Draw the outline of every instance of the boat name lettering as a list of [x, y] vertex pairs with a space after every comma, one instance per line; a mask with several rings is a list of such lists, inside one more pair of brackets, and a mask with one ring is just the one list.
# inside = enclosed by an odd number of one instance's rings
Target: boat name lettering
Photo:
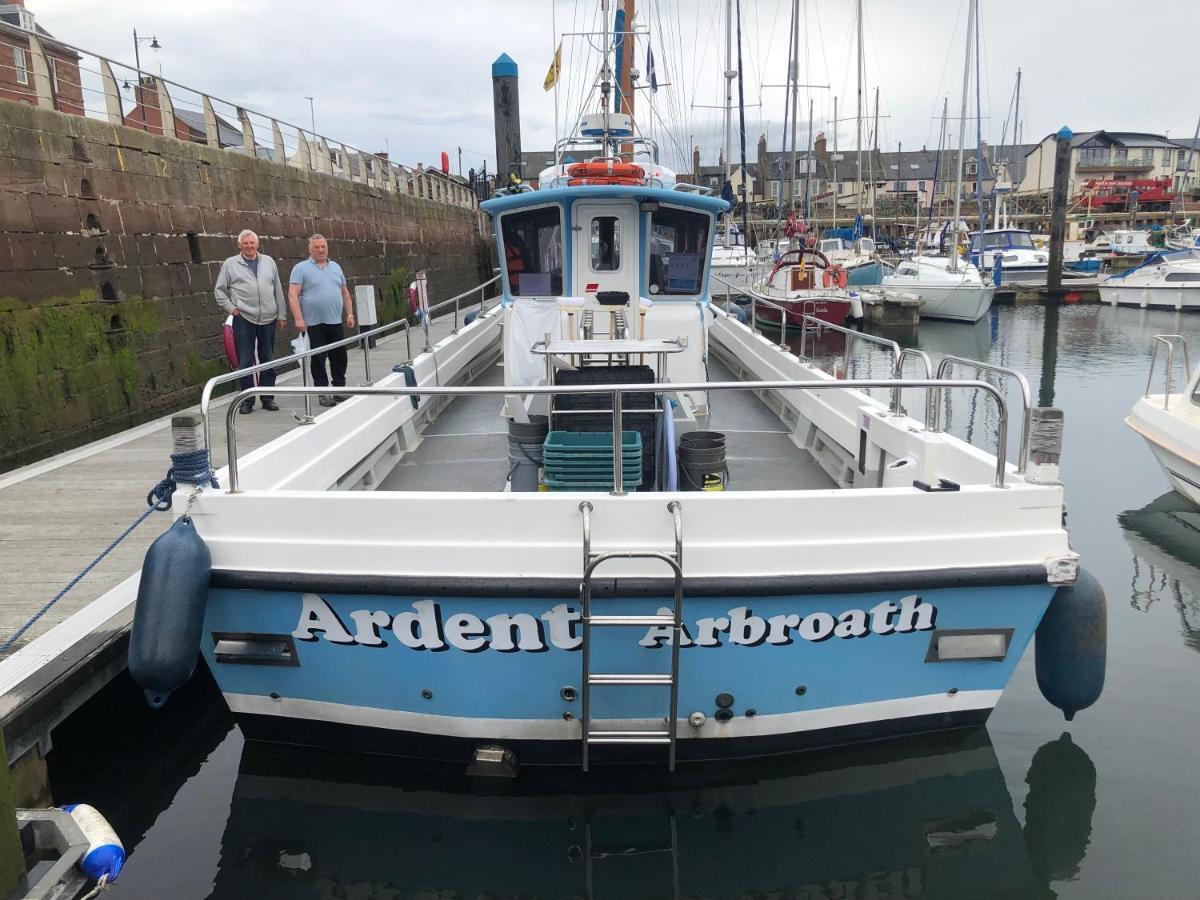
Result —
[[[395, 615], [383, 610], [356, 609], [343, 619], [321, 596], [306, 592], [293, 638], [312, 643], [323, 637], [329, 643], [383, 648], [393, 641], [413, 650], [443, 651], [452, 648], [465, 652], [543, 652], [552, 648], [577, 651], [581, 644], [581, 611], [560, 603], [538, 616], [528, 613], [501, 613], [484, 618], [468, 612], [444, 612], [440, 604], [432, 600], [421, 600]], [[789, 645], [799, 638], [814, 644], [833, 638], [845, 639], [933, 630], [938, 609], [915, 594], [896, 601], [885, 600], [868, 609], [847, 609], [836, 615], [823, 611], [800, 614], [757, 615], [747, 606], [734, 607], [720, 617], [707, 617], [681, 627], [681, 648], [695, 647]], [[654, 650], [671, 645], [673, 626], [650, 626], [638, 644]], [[670, 608], [659, 607], [657, 614], [671, 616]]]

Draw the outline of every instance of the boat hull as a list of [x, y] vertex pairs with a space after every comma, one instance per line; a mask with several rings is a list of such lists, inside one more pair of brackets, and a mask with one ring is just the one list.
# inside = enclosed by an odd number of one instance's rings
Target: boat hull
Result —
[[[800, 300], [771, 299], [770, 302], [786, 308], [786, 320], [789, 328], [794, 327], [799, 328], [805, 325], [804, 315], [811, 316], [829, 324], [843, 326], [853, 317], [853, 307], [850, 300], [834, 297], [827, 298], [807, 298]], [[776, 328], [780, 328], [781, 312], [775, 309], [764, 305], [756, 305], [755, 316], [758, 324]]]
[[883, 264], [878, 259], [857, 265], [847, 267], [847, 285], [852, 286], [877, 286], [882, 284], [884, 276]]
[[885, 288], [917, 296], [923, 301], [920, 313], [921, 319], [934, 319], [975, 323], [986, 315], [992, 303], [996, 288], [990, 285], [937, 285], [904, 283], [898, 278], [893, 285], [885, 281]]
[[1100, 302], [1113, 305], [1143, 308], [1192, 309], [1200, 309], [1200, 285], [1187, 286], [1171, 285], [1112, 285], [1104, 283], [1099, 286]]
[[[260, 739], [463, 761], [479, 743], [500, 743], [518, 750], [523, 762], [575, 764], [579, 759], [581, 660], [578, 602], [570, 592], [559, 596], [475, 596], [432, 591], [399, 594], [210, 588], [202, 650], [232, 711], [245, 720], [248, 735]], [[680, 660], [678, 755], [684, 761], [759, 756], [976, 724], [986, 721], [1054, 593], [1042, 582], [1002, 583], [846, 593], [687, 597]], [[671, 649], [664, 629], [642, 627], [594, 629], [590, 662], [594, 672], [661, 672], [669, 670]], [[668, 707], [667, 687], [592, 687], [592, 727], [629, 730], [658, 728]], [[1009, 634], [1004, 658], [936, 661], [930, 643], [945, 629], [975, 629]], [[213, 649], [220, 640], [288, 645], [288, 661], [237, 658]], [[637, 614], [666, 609], [665, 597], [599, 598], [605, 614]], [[596, 762], [663, 759], [664, 748], [601, 747]], [[705, 718], [697, 728], [687, 722], [697, 712]]]
[[1200, 505], [1200, 462], [1191, 455], [1186, 445], [1189, 440], [1194, 443], [1196, 436], [1195, 427], [1178, 420], [1167, 412], [1155, 407], [1149, 398], [1141, 398], [1125, 422], [1145, 440], [1156, 460], [1175, 491], [1195, 504]]

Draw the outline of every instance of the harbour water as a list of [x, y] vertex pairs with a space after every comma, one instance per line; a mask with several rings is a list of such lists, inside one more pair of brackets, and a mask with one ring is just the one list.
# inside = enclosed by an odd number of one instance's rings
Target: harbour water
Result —
[[[985, 729], [700, 771], [670, 781], [659, 771], [602, 775], [583, 793], [578, 773], [525, 773], [519, 782], [469, 785], [451, 772], [393, 759], [340, 756], [243, 742], [208, 678], [197, 678], [163, 710], [152, 712], [124, 677], [57, 731], [48, 765], [55, 802], [87, 801], [103, 811], [130, 849], [129, 862], [110, 895], [119, 898], [261, 897], [860, 897], [929, 896], [1195, 897], [1194, 851], [1200, 840], [1200, 787], [1194, 765], [1200, 734], [1196, 704], [1200, 657], [1200, 512], [1174, 499], [1148, 450], [1122, 420], [1145, 387], [1152, 335], [1182, 332], [1200, 349], [1200, 318], [1101, 306], [997, 307], [976, 326], [923, 321], [914, 343], [936, 358], [947, 353], [992, 361], [1027, 373], [1036, 402], [1066, 410], [1063, 467], [1073, 544], [1108, 592], [1108, 680], [1101, 700], [1068, 723], [1038, 695], [1031, 648]], [[946, 419], [954, 432], [994, 428], [995, 411], [986, 401], [959, 400]], [[817, 356], [839, 356], [841, 335], [821, 339]]]

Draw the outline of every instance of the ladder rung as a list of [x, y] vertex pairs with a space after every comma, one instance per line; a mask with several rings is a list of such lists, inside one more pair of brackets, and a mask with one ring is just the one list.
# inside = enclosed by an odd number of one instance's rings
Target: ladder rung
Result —
[[588, 676], [588, 683], [594, 685], [622, 685], [629, 686], [670, 685], [674, 682], [670, 673], [596, 673]]
[[587, 740], [589, 744], [650, 744], [657, 745], [670, 744], [671, 738], [669, 732], [589, 732]]
[[674, 617], [669, 615], [593, 615], [587, 620], [588, 624], [596, 626], [672, 626], [676, 624]]

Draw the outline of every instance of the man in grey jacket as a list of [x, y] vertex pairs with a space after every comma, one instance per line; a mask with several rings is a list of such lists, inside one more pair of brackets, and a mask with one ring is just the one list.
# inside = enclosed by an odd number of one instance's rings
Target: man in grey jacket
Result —
[[[223, 263], [214, 288], [215, 297], [219, 306], [233, 317], [233, 333], [239, 368], [254, 366], [256, 362], [263, 363], [273, 360], [276, 331], [286, 323], [286, 306], [277, 267], [273, 259], [259, 252], [259, 237], [247, 228], [237, 236], [240, 253], [227, 259]], [[259, 382], [264, 388], [275, 385], [276, 373], [271, 369], [260, 373]], [[264, 410], [275, 411], [279, 409], [273, 397], [264, 395], [260, 399]], [[253, 413], [254, 406], [252, 398], [241, 403], [240, 414]], [[252, 374], [241, 378], [242, 389], [253, 388], [256, 380]]]

